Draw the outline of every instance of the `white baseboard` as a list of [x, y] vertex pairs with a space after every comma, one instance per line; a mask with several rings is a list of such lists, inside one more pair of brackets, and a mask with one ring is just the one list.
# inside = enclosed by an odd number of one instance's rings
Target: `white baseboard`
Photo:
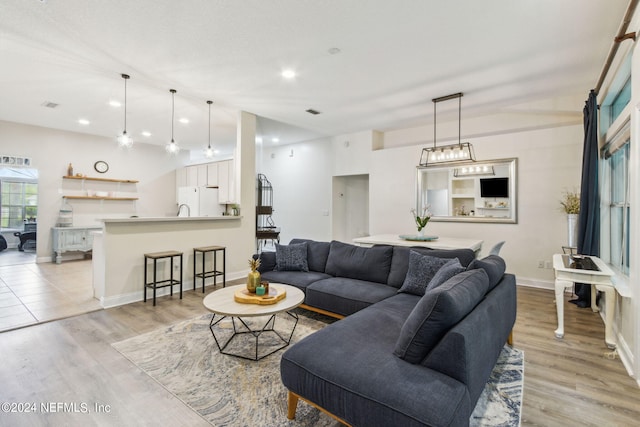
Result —
[[537, 279], [530, 278], [516, 277], [517, 285], [522, 286], [537, 288], [545, 289], [554, 290], [554, 281], [548, 281]]
[[[132, 292], [125, 294], [121, 294], [113, 296], [100, 298], [100, 303], [102, 307], [106, 309], [141, 301], [144, 301], [142, 289], [140, 291]], [[226, 278], [227, 282], [233, 280], [245, 278], [247, 274], [246, 270], [241, 272], [226, 273]], [[156, 290], [156, 297], [164, 296], [170, 294], [170, 289], [167, 287]], [[185, 281], [183, 283], [183, 291], [192, 290], [193, 288], [193, 280]], [[147, 298], [147, 303], [152, 297], [152, 292], [148, 291]], [[196, 288], [201, 290], [201, 282], [198, 281]], [[212, 283], [205, 284], [205, 289], [214, 284]], [[174, 290], [174, 296], [178, 293], [179, 298], [179, 289], [177, 292], [175, 287]], [[221, 283], [218, 280], [218, 285]]]

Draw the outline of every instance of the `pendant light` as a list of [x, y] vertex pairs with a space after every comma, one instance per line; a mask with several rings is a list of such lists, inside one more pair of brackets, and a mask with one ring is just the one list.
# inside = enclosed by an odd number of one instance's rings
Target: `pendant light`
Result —
[[212, 101], [208, 100], [206, 101], [209, 106], [209, 124], [208, 131], [209, 129], [208, 138], [208, 146], [205, 150], [204, 153], [206, 158], [211, 158], [214, 156], [214, 152], [211, 146], [211, 107]]
[[[434, 107], [434, 136], [433, 147], [423, 148], [419, 165], [425, 167], [444, 163], [467, 162], [475, 162], [475, 157], [472, 144], [468, 142], [461, 143], [461, 99], [464, 93], [458, 93], [433, 99]], [[444, 146], [436, 146], [436, 114], [437, 112], [436, 105], [440, 102], [458, 98], [458, 143]]]
[[132, 138], [127, 134], [126, 126], [127, 116], [127, 80], [131, 77], [126, 74], [121, 74], [121, 76], [124, 80], [124, 129], [121, 135], [118, 136], [117, 140], [119, 145], [122, 147], [130, 148], [133, 142]]
[[168, 153], [173, 154], [177, 154], [180, 149], [174, 139], [174, 104], [175, 106], [174, 96], [176, 92], [177, 91], [173, 89], [169, 89], [172, 95], [172, 106], [171, 137], [171, 141], [167, 144], [165, 148]]

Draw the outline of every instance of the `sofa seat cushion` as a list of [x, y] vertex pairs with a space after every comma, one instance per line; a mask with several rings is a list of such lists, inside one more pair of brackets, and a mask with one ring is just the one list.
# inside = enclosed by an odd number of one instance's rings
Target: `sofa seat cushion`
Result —
[[352, 245], [332, 240], [326, 266], [325, 272], [336, 277], [342, 277], [386, 284], [392, 259], [393, 247], [384, 245], [369, 248]]
[[272, 283], [281, 283], [298, 287], [302, 290], [305, 291], [308, 285], [320, 280], [326, 279], [331, 277], [330, 275], [323, 273], [308, 271], [310, 272], [284, 271], [268, 271], [261, 274], [261, 280], [266, 280]]
[[393, 349], [404, 320], [420, 297], [408, 294], [397, 294], [360, 312], [334, 323], [307, 337], [291, 347], [283, 355], [281, 361], [281, 375], [284, 386], [353, 425], [370, 426], [436, 426], [467, 425], [472, 409], [466, 387], [461, 383], [445, 375], [421, 365], [412, 365], [394, 356]]
[[458, 274], [436, 288], [426, 293], [416, 305], [406, 320], [402, 328], [394, 350], [394, 354], [405, 361], [418, 365], [436, 345], [452, 326], [456, 324], [475, 308], [487, 292], [489, 285], [489, 279], [485, 271], [481, 269], [476, 269]]
[[394, 287], [399, 288], [402, 286], [408, 270], [409, 264], [409, 255], [410, 251], [415, 251], [419, 253], [436, 257], [450, 259], [457, 258], [463, 267], [467, 267], [475, 257], [475, 253], [471, 249], [437, 250], [421, 247], [406, 247], [394, 246], [391, 266], [388, 277], [387, 284]]
[[394, 288], [383, 284], [339, 277], [333, 277], [327, 279], [321, 280], [309, 285], [306, 289], [305, 303], [311, 306], [346, 316], [350, 315], [377, 302], [387, 298], [396, 294], [397, 290]]

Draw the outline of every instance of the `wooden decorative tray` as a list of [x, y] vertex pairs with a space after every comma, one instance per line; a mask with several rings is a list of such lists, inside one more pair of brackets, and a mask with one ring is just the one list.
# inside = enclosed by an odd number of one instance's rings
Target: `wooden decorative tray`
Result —
[[267, 305], [274, 304], [286, 297], [286, 291], [273, 285], [269, 285], [269, 293], [262, 296], [259, 296], [254, 293], [250, 293], [246, 288], [236, 291], [234, 295], [234, 300], [239, 303], [257, 304], [262, 305]]

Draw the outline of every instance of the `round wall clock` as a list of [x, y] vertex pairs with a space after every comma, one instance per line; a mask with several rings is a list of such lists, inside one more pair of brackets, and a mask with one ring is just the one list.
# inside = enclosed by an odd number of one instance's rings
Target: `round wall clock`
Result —
[[94, 169], [99, 173], [105, 173], [108, 171], [109, 167], [109, 165], [104, 161], [96, 161], [94, 165]]

